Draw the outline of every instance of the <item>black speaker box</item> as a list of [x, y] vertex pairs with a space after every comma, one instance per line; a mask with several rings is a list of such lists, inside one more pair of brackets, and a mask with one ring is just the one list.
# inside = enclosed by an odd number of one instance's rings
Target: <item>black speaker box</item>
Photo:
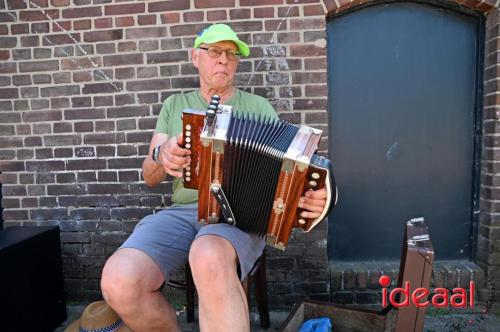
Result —
[[58, 225], [49, 227], [12, 227], [0, 231], [0, 330], [6, 332], [41, 331], [39, 332], [52, 331], [63, 323], [66, 319], [66, 307], [63, 288], [64, 281], [62, 271], [60, 238]]

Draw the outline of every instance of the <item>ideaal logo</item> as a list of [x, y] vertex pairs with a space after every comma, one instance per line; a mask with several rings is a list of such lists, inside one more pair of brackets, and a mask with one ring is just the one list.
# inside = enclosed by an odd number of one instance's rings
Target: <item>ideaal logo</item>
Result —
[[468, 302], [471, 309], [474, 305], [475, 285], [473, 281], [470, 282], [468, 291], [463, 288], [454, 288], [451, 293], [445, 288], [435, 288], [430, 300], [428, 298], [431, 292], [426, 288], [417, 288], [411, 291], [410, 284], [408, 281], [404, 282], [404, 287], [396, 287], [388, 293], [387, 287], [391, 285], [391, 278], [383, 274], [379, 279], [379, 283], [382, 287], [382, 307], [387, 307], [389, 301], [394, 308], [409, 307], [411, 300], [414, 305], [421, 308], [431, 305], [435, 307], [447, 307], [450, 305], [454, 308], [462, 308], [467, 307]]

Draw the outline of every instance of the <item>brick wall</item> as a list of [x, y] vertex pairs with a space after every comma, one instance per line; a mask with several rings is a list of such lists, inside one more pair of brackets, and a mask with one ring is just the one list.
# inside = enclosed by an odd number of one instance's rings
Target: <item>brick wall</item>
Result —
[[498, 42], [500, 34], [500, 19], [498, 10], [492, 10], [487, 17], [486, 22], [485, 45], [484, 74], [484, 97], [483, 102], [484, 106], [483, 119], [483, 147], [481, 165], [481, 189], [479, 222], [477, 234], [476, 263], [484, 269], [486, 278], [486, 288], [490, 290], [487, 301], [500, 303], [500, 212], [499, 203], [500, 175], [498, 148], [500, 147], [498, 139], [500, 114], [498, 107], [500, 105], [498, 80], [500, 76], [499, 66], [500, 62], [499, 54], [500, 46]]
[[[147, 188], [142, 180], [140, 170], [162, 102], [169, 94], [192, 90], [198, 86], [197, 74], [189, 59], [195, 34], [212, 22], [228, 22], [251, 47], [252, 56], [241, 61], [236, 85], [269, 99], [283, 119], [326, 129], [326, 72], [325, 5], [318, 1], [290, 1], [282, 0], [156, 1], [64, 0], [20, 1], [0, 0], [0, 133], [0, 152], [5, 226], [57, 224], [61, 226], [66, 284], [70, 300], [90, 300], [100, 296], [99, 281], [101, 269], [106, 259], [127, 236], [140, 218], [170, 203], [170, 182], [153, 189]], [[320, 229], [307, 237], [298, 234], [286, 255], [269, 249], [269, 276], [271, 293], [287, 295], [274, 300], [290, 304], [305, 291], [329, 295], [326, 249], [326, 222]], [[320, 148], [325, 152], [326, 136]], [[306, 249], [313, 254], [307, 258]]]
[[[57, 224], [61, 227], [66, 287], [70, 301], [89, 301], [100, 297], [99, 284], [100, 273], [105, 260], [127, 236], [140, 218], [170, 204], [170, 181], [153, 189], [147, 188], [141, 178], [140, 169], [162, 101], [170, 94], [189, 91], [198, 86], [197, 75], [189, 60], [189, 53], [195, 34], [210, 23], [227, 21], [251, 47], [251, 57], [241, 61], [237, 78], [238, 86], [269, 99], [283, 119], [324, 129], [327, 133], [327, 92], [325, 15], [342, 11], [367, 1], [323, 0], [214, 0], [127, 1], [95, 0], [0, 0], [0, 164], [5, 226]], [[309, 234], [295, 233], [287, 252], [268, 249], [268, 277], [271, 306], [288, 306], [304, 295], [321, 299], [342, 299], [344, 288], [361, 289], [375, 274], [329, 272], [326, 248], [327, 222]], [[482, 216], [478, 254], [490, 277], [500, 275], [496, 270], [500, 264], [493, 248], [499, 238], [494, 204], [489, 204]], [[496, 10], [488, 16], [490, 47], [497, 51], [498, 17]], [[482, 11], [490, 10], [492, 3], [488, 1], [467, 1], [466, 6]], [[489, 81], [496, 80], [496, 52], [487, 58], [491, 74]], [[496, 181], [492, 169], [482, 182]], [[482, 198], [492, 201], [487, 192], [491, 186], [486, 183]], [[495, 121], [495, 107], [490, 106], [489, 119]], [[321, 151], [326, 152], [327, 134], [321, 142]], [[496, 85], [489, 93], [495, 104]], [[358, 298], [372, 299], [370, 292]]]

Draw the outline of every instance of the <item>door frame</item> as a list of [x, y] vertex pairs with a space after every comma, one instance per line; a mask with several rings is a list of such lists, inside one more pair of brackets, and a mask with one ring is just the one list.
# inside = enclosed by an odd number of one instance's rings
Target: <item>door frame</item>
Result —
[[[441, 8], [472, 17], [477, 21], [476, 66], [476, 89], [473, 114], [474, 118], [473, 122], [474, 130], [473, 156], [472, 195], [469, 237], [469, 259], [473, 260], [476, 254], [477, 247], [480, 204], [481, 172], [481, 168], [483, 125], [483, 77], [485, 66], [485, 25], [486, 19], [484, 13], [467, 8], [450, 1], [428, 0], [400, 1], [396, 0], [380, 0], [382, 1], [369, 2], [346, 9], [338, 13], [331, 11], [326, 16], [326, 24], [335, 19], [350, 13], [370, 7], [389, 4], [404, 3], [409, 3], [418, 4]], [[327, 82], [329, 82], [331, 68], [327, 64]], [[330, 110], [328, 110], [328, 117], [330, 114]]]

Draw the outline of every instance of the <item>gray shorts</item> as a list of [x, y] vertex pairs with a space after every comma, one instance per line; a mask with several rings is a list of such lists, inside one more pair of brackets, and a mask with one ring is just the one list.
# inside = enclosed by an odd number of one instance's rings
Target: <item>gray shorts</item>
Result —
[[182, 206], [170, 207], [159, 212], [145, 217], [136, 226], [133, 232], [120, 248], [134, 248], [140, 250], [150, 256], [160, 268], [167, 282], [175, 271], [184, 266], [188, 259], [190, 247], [195, 238], [206, 235], [215, 235], [220, 236], [229, 241], [235, 249], [239, 262], [239, 274], [242, 281], [251, 270], [256, 261], [262, 253], [266, 242], [258, 236], [246, 233], [235, 227], [227, 224], [212, 224], [204, 226], [200, 226], [197, 221], [197, 203]]

